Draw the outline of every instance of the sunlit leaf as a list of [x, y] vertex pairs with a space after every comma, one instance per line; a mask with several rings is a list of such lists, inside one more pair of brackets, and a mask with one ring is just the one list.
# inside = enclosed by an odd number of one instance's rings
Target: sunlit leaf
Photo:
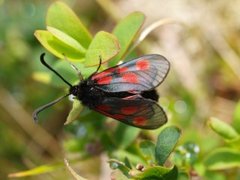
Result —
[[116, 55], [119, 51], [119, 44], [117, 38], [113, 35], [109, 33], [103, 31], [99, 31], [101, 32], [98, 32], [92, 41], [86, 53], [86, 58], [85, 65], [88, 66], [94, 66], [99, 65], [99, 61], [100, 55], [102, 59], [102, 63], [103, 63], [109, 60]]
[[86, 49], [87, 49], [90, 43], [92, 38], [90, 33], [89, 32], [80, 20], [72, 10], [65, 4], [59, 1], [57, 1], [52, 4], [49, 8], [47, 14], [47, 26], [50, 26], [55, 28], [63, 32], [71, 37], [77, 41]]
[[77, 51], [80, 51], [78, 52], [84, 54], [86, 53], [86, 49], [85, 48], [81, 46], [82, 45], [70, 36], [59, 30], [53, 27], [49, 26], [47, 26], [47, 30], [54, 36], [58, 39], [66, 44], [70, 47]]
[[69, 114], [68, 115], [66, 122], [64, 124], [66, 125], [74, 121], [75, 120], [76, 120], [83, 108], [83, 107], [79, 100], [75, 99], [74, 100], [73, 105], [71, 110]]
[[116, 26], [113, 31], [113, 34], [118, 38], [120, 46], [120, 51], [113, 61], [110, 62], [110, 65], [115, 65], [119, 60], [123, 58], [126, 53], [128, 52], [129, 48], [136, 37], [142, 26], [144, 22], [145, 18], [144, 14], [140, 12], [133, 12], [119, 22]]
[[74, 48], [73, 48], [64, 42], [55, 37], [54, 35], [47, 31], [43, 30], [36, 30], [34, 34], [35, 36], [44, 47], [50, 52], [56, 56], [61, 59], [63, 59], [65, 54], [67, 56], [69, 60], [81, 60], [84, 56], [84, 54], [80, 51]]
[[208, 122], [208, 124], [211, 128], [213, 130], [219, 135], [225, 139], [228, 140], [233, 140], [239, 138], [239, 134], [235, 131], [235, 129], [228, 124], [224, 122], [219, 120], [219, 119], [212, 117]]

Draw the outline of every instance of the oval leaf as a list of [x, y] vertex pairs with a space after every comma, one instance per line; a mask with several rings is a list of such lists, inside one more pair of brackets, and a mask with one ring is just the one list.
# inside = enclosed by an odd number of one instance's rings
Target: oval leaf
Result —
[[115, 36], [109, 33], [102, 31], [98, 32], [92, 41], [86, 53], [86, 58], [85, 65], [88, 66], [95, 66], [99, 64], [99, 59], [101, 55], [102, 60], [102, 64], [103, 63], [109, 60], [116, 55], [119, 51], [119, 46], [118, 41]]
[[58, 39], [66, 44], [70, 47], [71, 47], [80, 53], [84, 54], [86, 51], [86, 49], [79, 44], [76, 40], [71, 37], [63, 32], [55, 28], [48, 26], [47, 25], [47, 30], [54, 36]]
[[164, 129], [163, 129], [159, 135], [157, 141], [155, 153], [155, 157], [157, 162], [159, 165], [163, 165], [167, 159], [170, 154], [173, 150], [176, 145], [177, 142], [180, 136], [180, 130], [176, 127], [168, 127]]
[[232, 168], [236, 168], [236, 167], [240, 168], [240, 153], [239, 151], [228, 148], [221, 148], [217, 149], [207, 156], [207, 157], [204, 162], [205, 165], [207, 169], [212, 170], [220, 170]]
[[223, 137], [224, 139], [229, 140], [233, 140], [239, 138], [239, 136], [237, 132], [228, 124], [224, 122], [219, 120], [219, 119], [212, 117], [208, 122], [208, 124], [211, 128], [213, 130], [219, 135]]
[[47, 26], [50, 26], [55, 28], [63, 32], [71, 37], [77, 41], [86, 49], [87, 49], [90, 43], [92, 38], [91, 35], [83, 24], [73, 11], [65, 4], [59, 1], [54, 3], [49, 7], [47, 14]]
[[74, 100], [73, 105], [71, 110], [69, 114], [68, 115], [66, 122], [63, 124], [66, 125], [74, 121], [75, 120], [76, 120], [83, 108], [83, 107], [79, 100], [75, 99]]
[[78, 50], [75, 49], [70, 46], [57, 38], [49, 32], [44, 30], [36, 30], [34, 34], [35, 36], [46, 49], [53, 54], [59, 58], [63, 60], [64, 56], [63, 54], [67, 55], [68, 59], [71, 60], [81, 60], [84, 56], [84, 54]]
[[136, 37], [142, 26], [144, 22], [145, 18], [144, 14], [140, 12], [133, 12], [119, 22], [116, 26], [113, 31], [113, 33], [117, 38], [119, 42], [121, 48], [119, 54], [115, 57], [113, 61], [109, 62], [111, 66], [116, 65], [117, 62], [125, 56], [128, 52], [128, 50], [132, 43]]

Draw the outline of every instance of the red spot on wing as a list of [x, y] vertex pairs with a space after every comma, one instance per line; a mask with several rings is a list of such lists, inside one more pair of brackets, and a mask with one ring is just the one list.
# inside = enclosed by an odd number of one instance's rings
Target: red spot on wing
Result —
[[125, 116], [120, 114], [115, 114], [110, 116], [112, 116], [112, 118], [120, 120], [124, 119]]
[[138, 110], [139, 109], [135, 106], [130, 106], [126, 107], [122, 107], [121, 109], [121, 112], [126, 115], [130, 115], [136, 113]]
[[109, 75], [115, 70], [114, 68], [110, 68], [97, 74], [92, 77], [92, 80], [100, 79]]
[[100, 84], [110, 84], [111, 80], [112, 82], [112, 77], [110, 76], [105, 76], [107, 77], [103, 77], [97, 80], [97, 83]]
[[143, 59], [141, 60], [140, 60], [136, 62], [136, 66], [137, 70], [148, 70], [150, 65], [148, 60], [144, 59]]
[[111, 107], [107, 105], [100, 105], [95, 108], [101, 111], [107, 111], [107, 112], [111, 110]]
[[138, 80], [137, 75], [131, 72], [127, 72], [129, 73], [125, 73], [122, 75], [122, 79], [126, 82], [131, 83], [138, 83]]
[[120, 67], [116, 69], [118, 70], [117, 71], [119, 74], [124, 72], [128, 71], [128, 67]]
[[135, 117], [133, 121], [134, 124], [140, 126], [146, 125], [145, 124], [147, 119], [144, 117], [140, 117], [142, 116], [138, 117]]

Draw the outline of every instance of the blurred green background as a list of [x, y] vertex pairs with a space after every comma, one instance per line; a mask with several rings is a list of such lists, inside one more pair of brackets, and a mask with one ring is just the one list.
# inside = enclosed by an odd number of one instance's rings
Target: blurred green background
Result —
[[[118, 1], [100, 0], [94, 1], [90, 0], [70, 0], [66, 2], [83, 21], [93, 35], [100, 30], [111, 31], [118, 20], [134, 11], [142, 11], [146, 16], [145, 26], [163, 18], [172, 18], [176, 22], [161, 27], [154, 31], [139, 47], [138, 54], [156, 53], [164, 55], [171, 63], [170, 73], [166, 80], [158, 89], [161, 95], [160, 104], [165, 107], [169, 118], [169, 124], [177, 125], [182, 131], [181, 143], [194, 142], [200, 146], [202, 156], [223, 143], [220, 138], [211, 131], [206, 122], [212, 115], [228, 123], [232, 122], [234, 110], [240, 96], [240, 40], [239, 36], [240, 28], [240, 4], [240, 0], [226, 1], [214, 1], [200, 0], [190, 1], [186, 0], [180, 1], [138, 0]], [[0, 152], [0, 179], [6, 179], [8, 174], [32, 168], [44, 164], [62, 161], [62, 157], [65, 153], [72, 158], [78, 158], [77, 154], [67, 151], [78, 147], [71, 144], [77, 143], [72, 139], [84, 138], [90, 141], [84, 148], [90, 151], [98, 151], [98, 140], [95, 136], [98, 125], [93, 119], [87, 132], [76, 123], [65, 127], [63, 125], [72, 104], [66, 100], [47, 110], [41, 114], [41, 118], [46, 120], [39, 126], [33, 123], [31, 114], [35, 108], [50, 101], [63, 94], [65, 89], [60, 88], [39, 82], [34, 78], [33, 73], [40, 70], [46, 70], [40, 63], [39, 58], [40, 54], [46, 51], [35, 38], [33, 34], [36, 29], [45, 29], [45, 18], [48, 6], [54, 1], [36, 1], [25, 0], [21, 1], [7, 0], [0, 0], [0, 58], [1, 62], [0, 69], [0, 141], [1, 145]], [[93, 156], [77, 166], [82, 174], [91, 179], [103, 179], [110, 176], [110, 170], [107, 163], [107, 157], [104, 153], [100, 156]], [[69, 179], [68, 173], [61, 169], [54, 172], [25, 179]], [[155, 133], [148, 132], [155, 140]], [[56, 59], [51, 55], [52, 63]]]

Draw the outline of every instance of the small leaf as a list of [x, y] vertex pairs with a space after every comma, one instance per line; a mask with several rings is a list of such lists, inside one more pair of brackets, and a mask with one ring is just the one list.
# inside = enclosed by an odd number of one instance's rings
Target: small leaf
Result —
[[64, 159], [64, 162], [68, 170], [76, 180], [88, 180], [84, 178], [77, 174], [72, 168], [69, 164], [70, 163], [66, 160], [68, 159]]
[[208, 155], [204, 162], [205, 165], [208, 170], [220, 170], [232, 168], [236, 168], [236, 167], [240, 168], [240, 153], [238, 150], [234, 150], [229, 148], [220, 148], [215, 150], [210, 154]]
[[123, 174], [129, 178], [130, 177], [129, 174], [130, 169], [122, 162], [119, 161], [114, 159], [111, 159], [108, 161], [112, 170], [113, 169], [116, 170], [114, 169], [119, 169]]
[[67, 44], [55, 37], [54, 35], [47, 31], [43, 30], [36, 30], [34, 34], [35, 36], [44, 47], [50, 52], [59, 58], [63, 60], [64, 56], [63, 54], [67, 55], [68, 59], [71, 60], [81, 60], [84, 56], [84, 54], [80, 51], [73, 48]]
[[47, 25], [47, 30], [54, 36], [58, 39], [66, 44], [70, 47], [74, 49], [80, 53], [84, 54], [86, 53], [86, 49], [85, 48], [81, 46], [81, 44], [71, 37], [63, 32], [55, 28], [48, 26]]
[[128, 52], [128, 50], [132, 43], [136, 37], [142, 26], [144, 22], [145, 18], [144, 14], [140, 12], [133, 12], [119, 22], [116, 26], [113, 31], [113, 33], [118, 39], [120, 44], [120, 48], [121, 48], [119, 53], [114, 59], [114, 60], [110, 62], [110, 64], [111, 66], [116, 65], [117, 62], [125, 56]]
[[140, 132], [141, 130], [138, 128], [133, 127], [126, 125], [122, 123], [119, 123], [119, 124], [116, 130], [115, 129], [114, 138], [115, 140], [118, 144], [119, 148], [125, 149], [127, 147], [131, 144], [133, 143], [133, 142], [136, 138]]
[[100, 55], [102, 59], [102, 63], [106, 62], [116, 55], [119, 51], [119, 44], [117, 38], [113, 35], [109, 33], [103, 31], [99, 31], [101, 32], [98, 32], [92, 41], [86, 53], [86, 58], [85, 65], [88, 66], [94, 66], [99, 65], [99, 61]]
[[83, 24], [73, 11], [65, 4], [61, 2], [57, 1], [50, 6], [47, 13], [47, 26], [50, 26], [55, 28], [63, 32], [77, 41], [86, 49], [87, 49], [90, 43], [92, 38], [91, 35]]
[[180, 130], [176, 127], [167, 127], [161, 131], [158, 137], [156, 146], [155, 155], [156, 160], [159, 165], [163, 165], [167, 159], [170, 154], [173, 150], [176, 145], [177, 142], [180, 136]]
[[236, 106], [233, 117], [233, 126], [238, 133], [240, 134], [240, 101], [239, 101]]
[[211, 128], [213, 130], [219, 135], [223, 137], [224, 139], [229, 140], [233, 140], [239, 138], [239, 134], [228, 124], [224, 122], [219, 120], [219, 119], [212, 117], [208, 122], [208, 124]]
[[137, 175], [133, 176], [134, 179], [143, 180], [156, 180], [154, 179], [161, 180], [177, 180], [178, 174], [178, 170], [176, 166], [175, 166], [172, 168], [167, 168], [159, 166], [154, 166], [156, 167], [152, 167], [146, 168], [143, 172], [139, 172]]
[[68, 115], [66, 122], [63, 124], [66, 125], [74, 121], [75, 120], [76, 120], [83, 108], [83, 107], [79, 100], [78, 99], [74, 99], [73, 105], [71, 110], [69, 114]]
[[146, 141], [148, 140], [141, 142], [140, 144], [140, 148], [144, 157], [150, 164], [155, 162], [155, 144], [150, 141]]

